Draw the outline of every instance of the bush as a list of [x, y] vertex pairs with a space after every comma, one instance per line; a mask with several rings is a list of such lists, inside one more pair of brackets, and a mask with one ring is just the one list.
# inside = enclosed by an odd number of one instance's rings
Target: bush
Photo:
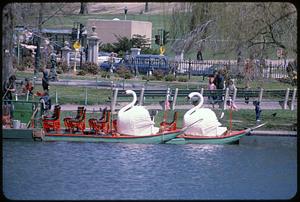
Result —
[[156, 80], [162, 80], [164, 76], [164, 74], [162, 70], [154, 70], [153, 75], [154, 76]]
[[187, 82], [187, 78], [185, 77], [181, 77], [183, 76], [179, 77], [176, 79], [180, 82]]
[[116, 73], [117, 73], [119, 77], [126, 79], [128, 79], [132, 78], [132, 74], [129, 69], [123, 66], [119, 67], [116, 71]]
[[67, 65], [67, 62], [63, 61], [59, 61], [57, 64], [57, 71], [65, 73], [68, 72], [69, 69]]
[[157, 78], [153, 75], [149, 76], [149, 79], [148, 80], [154, 81], [152, 80], [157, 80]]
[[144, 75], [142, 76], [142, 80], [148, 80], [148, 77]]
[[84, 76], [88, 73], [84, 70], [81, 70], [77, 72], [77, 75], [82, 76]]
[[102, 78], [110, 78], [110, 72], [102, 71], [100, 71], [100, 74]]
[[99, 70], [99, 66], [98, 68], [97, 64], [91, 62], [87, 62], [82, 64], [82, 69], [86, 71], [86, 72], [94, 75], [98, 74]]
[[159, 49], [144, 48], [142, 48], [141, 53], [144, 54], [152, 54], [156, 55], [160, 54], [160, 53]]
[[26, 69], [27, 68], [33, 69], [34, 67], [34, 58], [30, 56], [27, 56], [23, 58], [21, 63], [19, 64], [22, 66]]
[[19, 71], [24, 71], [26, 69], [24, 65], [20, 63], [19, 64], [18, 66], [17, 61], [17, 60], [14, 56], [13, 61], [13, 68], [15, 68]]
[[174, 75], [173, 74], [169, 74], [165, 77], [165, 81], [175, 81], [176, 79]]

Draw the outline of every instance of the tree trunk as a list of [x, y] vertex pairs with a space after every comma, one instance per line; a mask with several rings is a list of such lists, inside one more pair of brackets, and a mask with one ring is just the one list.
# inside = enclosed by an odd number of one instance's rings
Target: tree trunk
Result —
[[148, 2], [145, 2], [145, 13], [148, 12], [149, 8]]
[[13, 73], [14, 75], [13, 68], [13, 62], [12, 64], [13, 56], [13, 40], [14, 22], [13, 13], [14, 8], [14, 4], [10, 3], [5, 6], [3, 10], [3, 14], [2, 19], [3, 19], [3, 23], [2, 27], [4, 31], [1, 33], [3, 34], [2, 39], [2, 46], [3, 44], [2, 53], [2, 65], [3, 63], [2, 72], [2, 85], [5, 80], [9, 78]]
[[80, 5], [81, 3], [80, 7], [80, 11], [79, 14], [84, 14], [84, 15], [88, 14], [88, 3], [85, 3], [81, 2]]
[[43, 18], [44, 7], [43, 3], [40, 3], [39, 15], [38, 22], [38, 30], [37, 45], [35, 59], [35, 65], [34, 74], [36, 77], [39, 71], [40, 71], [41, 61], [41, 52], [40, 48], [41, 44], [42, 28], [42, 24]]

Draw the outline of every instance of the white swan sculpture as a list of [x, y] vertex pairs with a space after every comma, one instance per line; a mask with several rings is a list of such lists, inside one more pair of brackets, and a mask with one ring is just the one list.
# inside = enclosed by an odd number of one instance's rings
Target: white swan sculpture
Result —
[[187, 126], [191, 124], [200, 119], [203, 119], [198, 122], [186, 130], [185, 134], [189, 135], [202, 136], [219, 136], [223, 134], [227, 129], [226, 127], [221, 127], [220, 128], [221, 124], [218, 120], [215, 113], [211, 109], [205, 108], [200, 108], [203, 104], [204, 100], [203, 96], [198, 92], [191, 92], [188, 96], [190, 100], [193, 96], [198, 96], [200, 100], [198, 105], [197, 105], [191, 109], [186, 112], [183, 118], [183, 126]]
[[133, 95], [133, 99], [131, 103], [120, 109], [118, 113], [117, 122], [117, 132], [121, 134], [131, 135], [136, 136], [141, 136], [154, 134], [158, 132], [160, 128], [154, 126], [155, 123], [152, 121], [150, 116], [149, 111], [142, 106], [134, 106], [137, 100], [137, 97], [135, 92], [131, 90], [126, 90], [126, 94], [128, 94]]

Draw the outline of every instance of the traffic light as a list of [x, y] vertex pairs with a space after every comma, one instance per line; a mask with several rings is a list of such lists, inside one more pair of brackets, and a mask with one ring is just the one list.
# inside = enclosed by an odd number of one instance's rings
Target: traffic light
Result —
[[164, 45], [168, 43], [169, 41], [168, 42], [169, 35], [169, 31], [167, 31], [163, 30], [163, 43]]
[[160, 45], [160, 35], [155, 35], [155, 44]]

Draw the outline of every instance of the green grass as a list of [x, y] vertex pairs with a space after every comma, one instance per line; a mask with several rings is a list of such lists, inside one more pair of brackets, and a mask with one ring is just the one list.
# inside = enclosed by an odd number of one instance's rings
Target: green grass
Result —
[[[111, 90], [109, 89], [105, 89], [87, 88], [83, 87], [65, 86], [50, 86], [50, 91], [51, 100], [52, 104], [55, 104], [56, 100], [56, 94], [55, 94], [57, 91], [58, 103], [61, 104], [70, 104], [85, 105], [85, 100], [86, 92], [87, 90], [87, 105], [103, 104], [107, 102], [109, 95], [111, 98]], [[41, 85], [35, 85], [34, 92], [43, 92], [42, 87]], [[33, 101], [38, 101], [39, 97], [34, 96], [36, 97], [32, 97], [28, 100]], [[18, 98], [21, 100], [26, 100], [25, 96], [21, 97]]]
[[[108, 97], [112, 96], [111, 88], [109, 87], [105, 89], [101, 88], [98, 89], [94, 87], [66, 86], [62, 86], [52, 85], [50, 81], [50, 94], [52, 99], [52, 103], [56, 103], [56, 91], [58, 96], [58, 104], [74, 104], [85, 105], [86, 90], [88, 95], [87, 100], [87, 105], [103, 104], [107, 103]], [[107, 79], [103, 78], [99, 75], [95, 75], [77, 76], [73, 74], [63, 74], [59, 75], [59, 79], [69, 79], [103, 81], [109, 82], [112, 81], [122, 84], [122, 83], [129, 84], [135, 83], [141, 85], [146, 85], [150, 86], [152, 85], [168, 87], [172, 89], [178, 88], [180, 90], [187, 89], [191, 90], [194, 89], [198, 91], [202, 88], [207, 89], [208, 78], [202, 79], [202, 76], [192, 76], [190, 82], [181, 82], [175, 81], [171, 82], [161, 81], [150, 81], [142, 80], [142, 76], [135, 78], [124, 80], [119, 77], [111, 77], [111, 79]], [[266, 90], [279, 89], [284, 90], [287, 88], [293, 89], [294, 87], [289, 84], [280, 82], [273, 79], [267, 80], [255, 80], [250, 83], [251, 89], [258, 89], [260, 86]], [[30, 78], [34, 77], [32, 72], [19, 72], [18, 70], [16, 74], [18, 79]], [[164, 100], [164, 96], [162, 97], [146, 97], [145, 104], [157, 103], [160, 101]], [[265, 92], [264, 94], [264, 98], [270, 98], [279, 99], [277, 98], [283, 99], [283, 96], [270, 95]], [[38, 91], [42, 92], [42, 88], [40, 84], [35, 84], [34, 92]], [[238, 83], [235, 85], [239, 88], [244, 88], [244, 83]], [[177, 99], [177, 103], [181, 103], [181, 99], [180, 97]], [[39, 98], [35, 96], [34, 100], [37, 102]], [[23, 98], [21, 97], [18, 99], [27, 99], [24, 95]], [[126, 97], [122, 101], [129, 101]], [[39, 72], [39, 81], [42, 76]]]
[[[142, 74], [136, 78], [128, 79], [125, 80], [126, 83], [143, 83], [147, 82], [149, 84], [157, 84], [166, 85], [172, 88], [184, 88], [182, 89], [191, 88], [197, 88], [201, 87], [206, 88], [208, 84], [208, 78], [204, 76], [204, 81], [202, 76], [191, 76], [190, 80], [186, 82], [181, 82], [175, 81], [171, 82], [167, 82], [163, 80], [159, 81], [153, 80], [155, 81], [150, 81], [142, 80]], [[250, 81], [250, 87], [253, 89], [259, 88], [261, 87], [265, 89], [284, 89], [294, 87], [290, 84], [281, 82], [275, 79], [265, 79], [261, 80], [257, 79], [252, 80], [254, 81]], [[88, 75], [82, 76], [76, 75], [72, 73], [65, 73], [63, 74], [59, 74], [58, 77], [60, 79], [71, 79], [82, 80], [115, 81], [123, 81], [123, 78], [117, 77], [118, 76], [113, 76], [109, 79], [101, 77], [101, 72], [96, 75], [86, 74]], [[16, 71], [17, 80], [18, 79], [33, 78], [34, 75], [32, 70], [27, 71]], [[243, 80], [236, 83], [236, 87], [240, 88], [244, 88], [245, 84]], [[42, 73], [38, 73], [38, 77], [42, 79]], [[179, 77], [184, 77], [189, 78], [186, 74]]]

